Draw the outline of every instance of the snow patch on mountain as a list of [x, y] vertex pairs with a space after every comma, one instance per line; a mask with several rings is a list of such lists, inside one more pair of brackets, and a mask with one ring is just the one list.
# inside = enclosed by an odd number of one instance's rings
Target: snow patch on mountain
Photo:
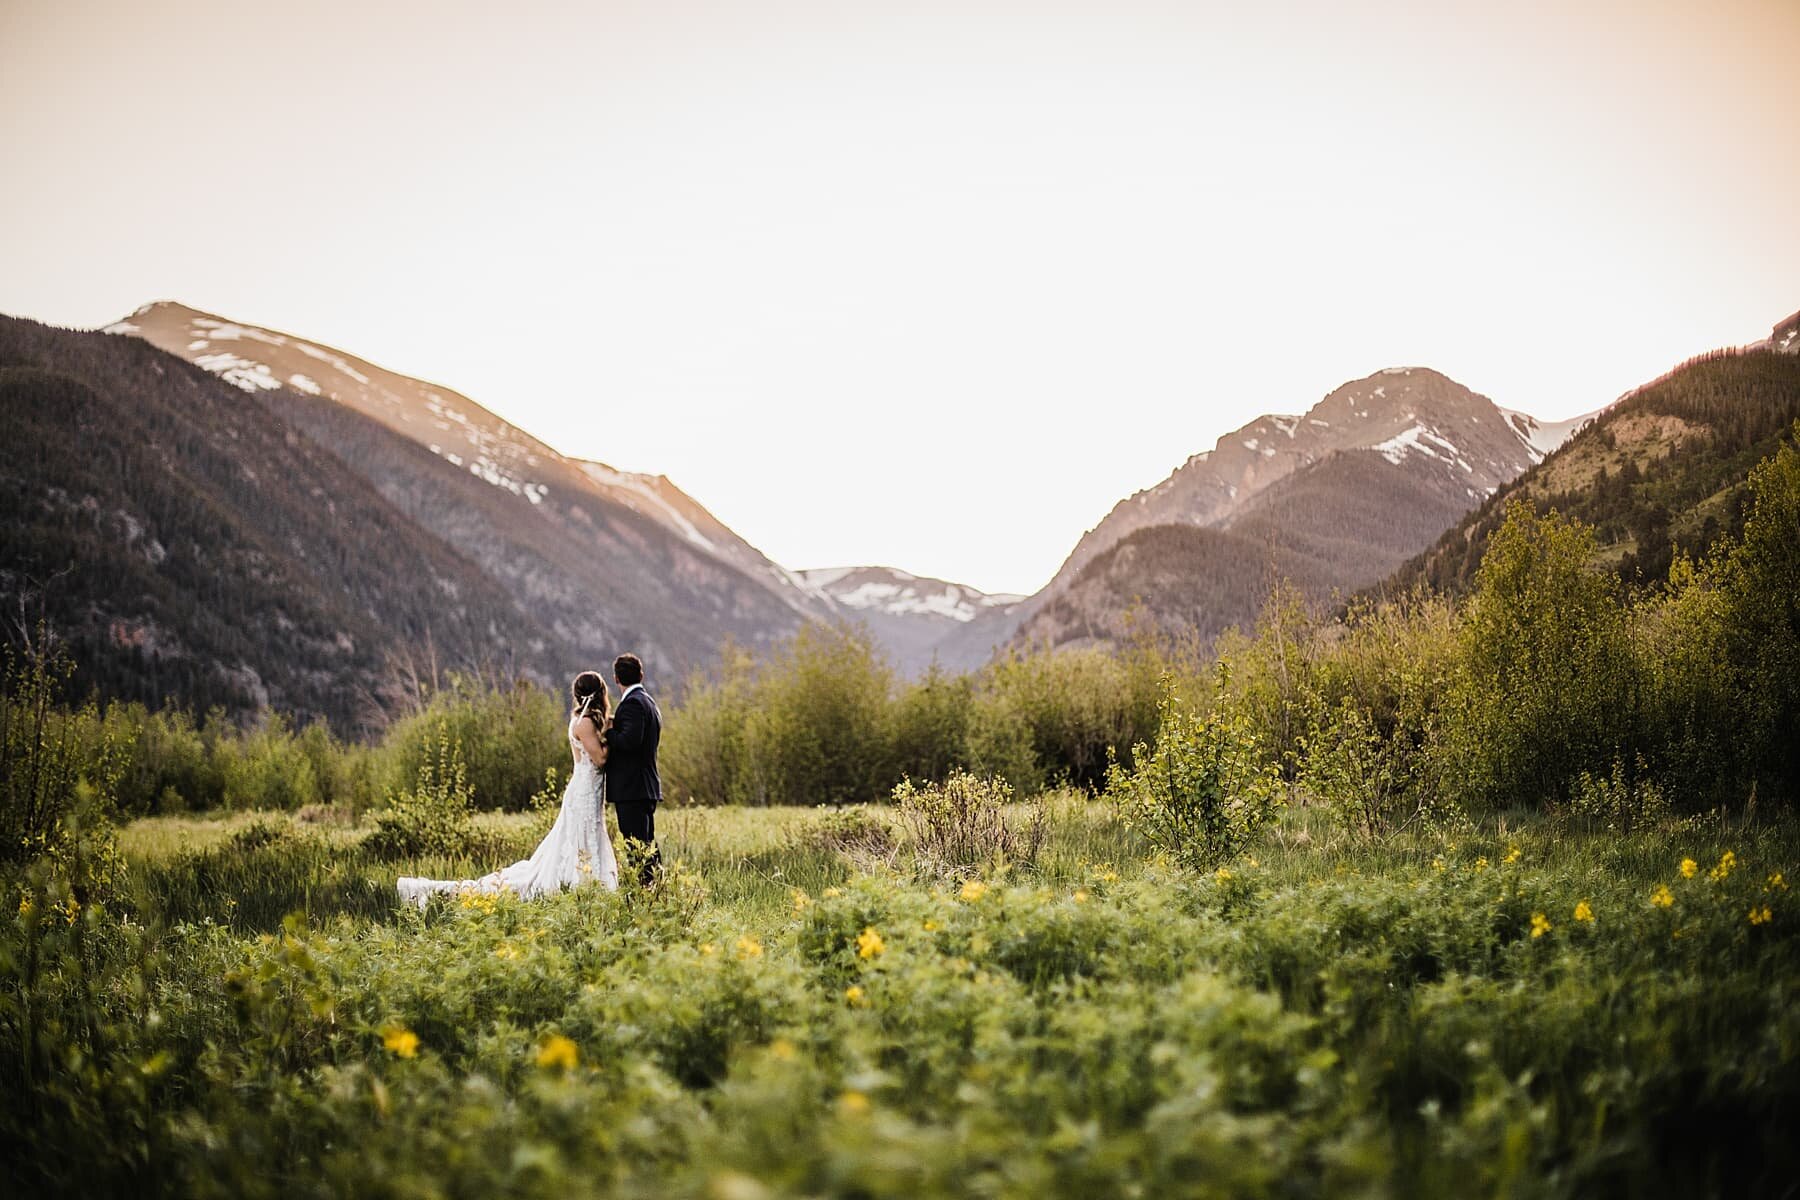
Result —
[[1554, 422], [1541, 420], [1521, 411], [1501, 408], [1501, 412], [1508, 424], [1528, 447], [1534, 462], [1541, 461], [1604, 411], [1599, 409], [1561, 421]]
[[1372, 447], [1392, 464], [1399, 465], [1410, 453], [1417, 453], [1462, 467], [1466, 471], [1472, 472], [1472, 468], [1455, 445], [1436, 431], [1420, 423], [1416, 423], [1397, 435]]
[[716, 552], [717, 548], [688, 517], [667, 501], [657, 490], [652, 476], [621, 471], [597, 462], [583, 461], [580, 466], [584, 474], [603, 487], [612, 490], [623, 503], [637, 511], [644, 511], [676, 529], [690, 542], [711, 552]]
[[830, 598], [835, 604], [856, 612], [946, 619], [964, 624], [975, 620], [983, 611], [1015, 605], [1026, 597], [1010, 594], [987, 594], [967, 586], [919, 576], [894, 568], [880, 567], [811, 568], [798, 573], [801, 579]]

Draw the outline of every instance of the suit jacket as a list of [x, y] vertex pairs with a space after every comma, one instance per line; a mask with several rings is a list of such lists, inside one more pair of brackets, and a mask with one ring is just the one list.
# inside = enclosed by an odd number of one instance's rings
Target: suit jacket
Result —
[[612, 724], [603, 737], [608, 751], [604, 768], [608, 799], [615, 804], [657, 804], [662, 796], [657, 757], [661, 728], [660, 713], [653, 699], [641, 686], [621, 700], [613, 714]]

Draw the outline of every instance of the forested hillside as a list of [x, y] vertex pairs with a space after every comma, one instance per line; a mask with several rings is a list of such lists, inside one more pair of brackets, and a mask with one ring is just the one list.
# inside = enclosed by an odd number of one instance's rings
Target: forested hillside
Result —
[[60, 330], [20, 319], [0, 318], [0, 491], [8, 517], [0, 527], [0, 584], [10, 644], [33, 637], [40, 617], [66, 641], [83, 686], [113, 697], [243, 714], [270, 706], [302, 721], [324, 717], [342, 729], [376, 725], [406, 687], [407, 662], [445, 667], [487, 665], [547, 681], [562, 670], [569, 651], [468, 560], [417, 526], [342, 461], [243, 392], [139, 340]]
[[1541, 512], [1555, 510], [1581, 519], [1597, 529], [1598, 557], [1630, 582], [1653, 582], [1666, 578], [1675, 553], [1696, 557], [1722, 535], [1740, 532], [1747, 513], [1747, 479], [1752, 466], [1771, 455], [1800, 414], [1800, 355], [1767, 349], [1707, 354], [1620, 400], [1543, 462], [1487, 500], [1382, 586], [1387, 590], [1403, 590], [1422, 583], [1441, 591], [1466, 592], [1508, 501], [1523, 498]]

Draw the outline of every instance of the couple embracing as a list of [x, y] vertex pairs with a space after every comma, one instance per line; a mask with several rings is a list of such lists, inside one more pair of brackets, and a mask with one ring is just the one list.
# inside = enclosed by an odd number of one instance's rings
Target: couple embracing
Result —
[[596, 671], [583, 671], [571, 683], [572, 710], [567, 731], [573, 759], [571, 776], [553, 827], [530, 857], [477, 879], [443, 880], [401, 876], [396, 885], [402, 901], [424, 906], [432, 894], [512, 892], [527, 899], [594, 882], [613, 890], [618, 886], [618, 864], [602, 811], [608, 799], [613, 805], [621, 834], [629, 843], [647, 884], [654, 878], [661, 860], [654, 839], [654, 813], [662, 794], [656, 759], [662, 722], [655, 700], [644, 690], [642, 662], [633, 654], [623, 654], [614, 662], [614, 677], [623, 692], [610, 713], [606, 684]]

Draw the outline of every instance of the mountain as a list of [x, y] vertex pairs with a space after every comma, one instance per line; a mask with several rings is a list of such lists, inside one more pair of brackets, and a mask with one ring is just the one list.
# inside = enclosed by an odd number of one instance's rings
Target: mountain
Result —
[[1635, 584], [1664, 580], [1677, 551], [1696, 557], [1722, 535], [1740, 533], [1749, 506], [1746, 482], [1750, 468], [1771, 454], [1800, 418], [1800, 316], [1799, 312], [1776, 326], [1770, 337], [1744, 347], [1705, 354], [1622, 397], [1554, 453], [1482, 503], [1381, 585], [1388, 592], [1424, 585], [1451, 593], [1466, 590], [1508, 502], [1517, 499], [1577, 517], [1597, 528], [1601, 562]]
[[666, 479], [565, 456], [455, 391], [390, 371], [343, 351], [169, 302], [148, 304], [106, 331], [150, 342], [241, 389], [338, 456], [406, 515], [471, 560], [582, 661], [600, 662], [627, 648], [637, 650], [665, 681], [711, 661], [726, 638], [757, 647], [789, 635], [805, 620], [832, 616], [831, 603], [749, 545]]
[[1317, 601], [1378, 582], [1477, 504], [1539, 461], [1593, 415], [1552, 423], [1504, 409], [1434, 370], [1398, 366], [1343, 385], [1302, 414], [1262, 416], [1191, 458], [1162, 483], [1122, 501], [1080, 541], [1051, 584], [1028, 604], [1015, 639], [1052, 645], [1117, 637], [1125, 607], [1169, 630], [1195, 630], [1204, 640], [1253, 616], [1273, 579], [1284, 576]]
[[916, 576], [891, 567], [866, 566], [807, 570], [799, 573], [804, 584], [831, 599], [843, 615], [863, 622], [904, 674], [917, 675], [935, 661], [946, 669], [961, 670], [979, 666], [1013, 630], [1009, 619], [1026, 597], [1006, 594], [987, 594], [967, 586], [933, 578]]
[[107, 696], [248, 714], [271, 706], [303, 721], [324, 717], [342, 729], [374, 727], [402, 696], [412, 675], [431, 666], [493, 669], [547, 680], [563, 673], [574, 649], [468, 558], [420, 526], [340, 458], [238, 388], [136, 339], [55, 329], [25, 320], [0, 317], [0, 490], [7, 519], [0, 526], [0, 591], [12, 644], [32, 637], [41, 618], [65, 644], [78, 668], [78, 684]]

